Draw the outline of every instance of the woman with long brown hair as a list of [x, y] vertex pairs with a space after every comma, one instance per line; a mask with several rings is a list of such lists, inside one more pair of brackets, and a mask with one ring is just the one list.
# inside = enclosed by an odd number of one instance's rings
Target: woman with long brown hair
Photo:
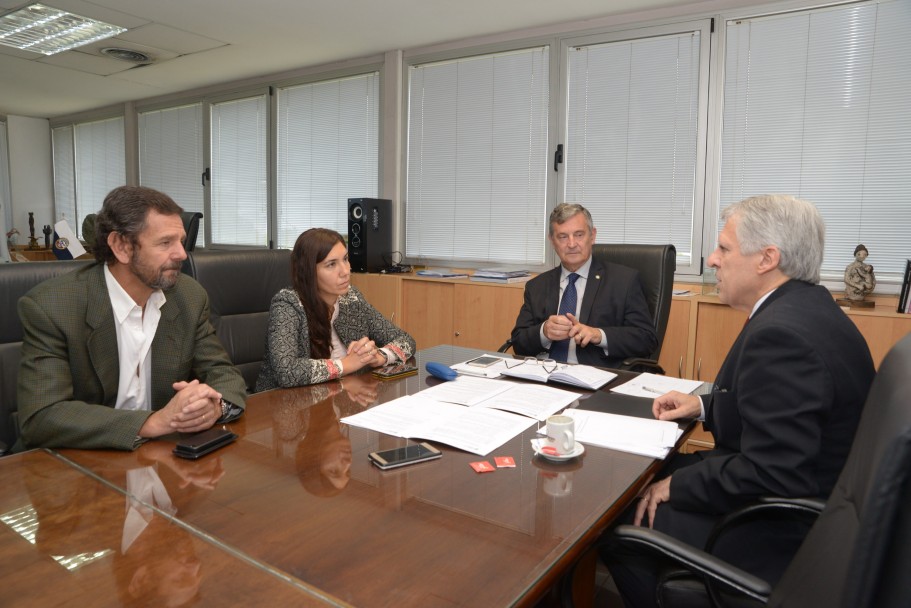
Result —
[[272, 299], [267, 336], [266, 354], [256, 387], [256, 391], [313, 384], [335, 379], [367, 367], [377, 367], [406, 360], [414, 353], [415, 343], [412, 337], [383, 317], [350, 282], [350, 267], [346, 245], [340, 234], [329, 229], [313, 228], [298, 236], [292, 253], [291, 268], [293, 287], [281, 290]]

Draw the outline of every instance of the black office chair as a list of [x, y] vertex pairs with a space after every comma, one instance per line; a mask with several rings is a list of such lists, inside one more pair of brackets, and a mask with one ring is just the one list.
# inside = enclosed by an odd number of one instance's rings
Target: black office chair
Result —
[[[676, 250], [674, 245], [618, 244], [595, 244], [591, 255], [602, 261], [623, 265], [638, 270], [643, 290], [654, 324], [657, 340], [657, 347], [646, 357], [626, 359], [619, 368], [635, 371], [650, 371], [664, 374], [664, 370], [659, 366], [658, 361], [669, 317], [674, 275], [676, 268]], [[512, 346], [511, 340], [507, 340], [500, 348], [498, 352], [507, 352]]]
[[620, 525], [614, 532], [614, 542], [664, 557], [701, 576], [705, 582], [694, 589], [676, 574], [659, 580], [659, 603], [683, 608], [710, 605], [885, 607], [911, 606], [911, 588], [906, 579], [911, 567], [911, 407], [907, 404], [911, 386], [911, 334], [894, 346], [883, 362], [871, 388], [847, 462], [826, 504], [797, 500], [770, 500], [728, 517], [717, 531], [716, 541], [743, 520], [769, 513], [821, 511], [793, 558], [783, 557], [783, 574], [777, 583], [760, 579], [712, 555], [648, 528]]
[[282, 249], [215, 250], [192, 251], [184, 262], [183, 272], [195, 278], [208, 292], [210, 307], [210, 319], [233, 364], [237, 367], [243, 376], [249, 391], [253, 391], [265, 354], [266, 337], [271, 299], [280, 289], [291, 285], [290, 266], [291, 250]]
[[186, 236], [184, 243], [185, 250], [189, 252], [195, 250], [199, 229], [199, 224], [204, 215], [200, 212], [189, 211], [185, 211], [181, 213]]

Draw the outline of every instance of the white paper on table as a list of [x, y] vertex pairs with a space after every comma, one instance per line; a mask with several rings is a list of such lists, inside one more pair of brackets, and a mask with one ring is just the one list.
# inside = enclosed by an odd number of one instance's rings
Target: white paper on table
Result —
[[611, 388], [610, 391], [633, 396], [644, 397], [653, 399], [668, 392], [674, 390], [684, 393], [690, 393], [702, 386], [703, 382], [696, 380], [689, 380], [648, 373], [642, 373], [624, 384]]
[[423, 392], [414, 395], [406, 396], [376, 406], [363, 412], [340, 419], [343, 423], [381, 432], [398, 437], [419, 438], [436, 441], [483, 456], [505, 443], [535, 423], [533, 419], [516, 414], [489, 408], [471, 408], [454, 404], [441, 402], [421, 396]]
[[577, 393], [540, 385], [520, 384], [509, 382], [510, 389], [480, 403], [475, 407], [494, 408], [513, 412], [542, 421], [569, 405], [581, 396]]
[[665, 458], [683, 433], [675, 422], [611, 414], [587, 410], [571, 409], [563, 413], [575, 419], [575, 439], [583, 443], [661, 459]]
[[471, 406], [487, 400], [517, 385], [512, 382], [501, 380], [492, 380], [483, 378], [459, 377], [454, 380], [438, 384], [420, 391], [421, 396], [444, 402]]

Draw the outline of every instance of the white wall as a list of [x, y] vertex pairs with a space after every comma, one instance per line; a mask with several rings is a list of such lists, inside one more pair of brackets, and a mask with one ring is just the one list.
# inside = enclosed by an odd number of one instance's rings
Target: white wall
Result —
[[7, 115], [10, 162], [10, 185], [13, 226], [20, 231], [19, 244], [27, 244], [29, 235], [28, 212], [34, 212], [35, 235], [43, 247], [44, 236], [41, 230], [45, 224], [54, 224], [54, 195], [52, 161], [51, 132], [48, 120]]

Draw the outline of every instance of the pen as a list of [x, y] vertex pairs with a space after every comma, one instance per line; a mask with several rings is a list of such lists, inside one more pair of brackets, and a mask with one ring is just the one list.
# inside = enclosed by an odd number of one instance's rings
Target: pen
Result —
[[661, 395], [665, 394], [668, 391], [665, 391], [646, 386], [641, 386], [642, 390], [649, 392], [654, 394]]

